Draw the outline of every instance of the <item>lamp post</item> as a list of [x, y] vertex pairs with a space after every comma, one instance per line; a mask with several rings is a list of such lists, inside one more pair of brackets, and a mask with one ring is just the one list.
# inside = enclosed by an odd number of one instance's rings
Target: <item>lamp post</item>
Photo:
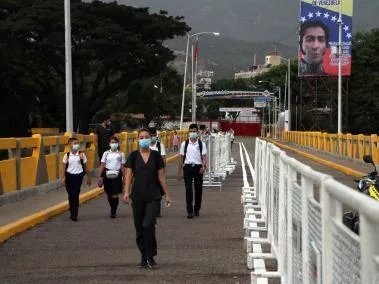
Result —
[[342, 18], [342, 0], [340, 0], [339, 3], [339, 16], [338, 20], [339, 32], [338, 55], [338, 134], [342, 134], [342, 57], [342, 23], [343, 25]]
[[288, 91], [287, 90], [288, 98], [288, 103], [287, 101], [288, 109], [288, 131], [292, 130], [291, 129], [291, 78], [290, 65], [291, 59], [287, 58], [279, 57], [283, 60], [287, 62], [287, 83], [288, 81], [287, 85]]
[[182, 130], [183, 126], [184, 107], [185, 99], [185, 95], [186, 79], [187, 73], [188, 57], [189, 43], [191, 38], [195, 36], [198, 36], [204, 34], [213, 34], [214, 36], [218, 36], [221, 34], [217, 32], [201, 32], [190, 35], [188, 32], [187, 36], [186, 53], [186, 55], [184, 73], [183, 83], [182, 98], [181, 112], [180, 125], [180, 130]]
[[65, 70], [66, 100], [66, 132], [73, 132], [73, 110], [72, 87], [72, 69], [71, 46], [71, 27], [70, 4], [70, 0], [64, 0], [64, 7], [65, 29]]
[[276, 139], [276, 128], [278, 120], [278, 110], [281, 111], [281, 88], [273, 83], [269, 81], [261, 81], [260, 79], [259, 83], [268, 83], [274, 87], [278, 92], [279, 93], [278, 100], [279, 98], [279, 102], [278, 104], [275, 96], [273, 116], [273, 122], [275, 126], [274, 135]]

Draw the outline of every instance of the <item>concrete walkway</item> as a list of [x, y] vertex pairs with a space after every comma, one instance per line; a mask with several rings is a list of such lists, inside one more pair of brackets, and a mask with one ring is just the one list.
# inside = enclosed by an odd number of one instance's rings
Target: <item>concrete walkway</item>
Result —
[[[79, 222], [70, 222], [67, 212], [12, 238], [0, 246], [0, 275], [1, 283], [232, 283], [236, 284], [250, 283], [250, 274], [246, 267], [246, 253], [243, 248], [243, 238], [244, 234], [242, 229], [243, 215], [240, 199], [243, 182], [240, 163], [235, 172], [225, 180], [222, 192], [217, 189], [206, 189], [203, 198], [203, 207], [200, 217], [190, 220], [186, 218], [184, 183], [175, 180], [176, 164], [168, 167], [169, 187], [173, 196], [173, 204], [172, 208], [162, 210], [163, 218], [159, 219], [157, 227], [158, 251], [158, 269], [152, 271], [138, 269], [135, 265], [139, 260], [139, 254], [135, 242], [135, 234], [130, 207], [120, 204], [118, 219], [109, 219], [108, 204], [105, 197], [101, 196], [81, 206], [79, 210]], [[244, 142], [249, 153], [253, 154], [253, 139], [249, 139]], [[28, 198], [22, 206], [33, 207], [37, 203]], [[233, 157], [239, 161], [239, 149], [237, 145], [233, 150]], [[62, 200], [65, 196], [63, 189]]]

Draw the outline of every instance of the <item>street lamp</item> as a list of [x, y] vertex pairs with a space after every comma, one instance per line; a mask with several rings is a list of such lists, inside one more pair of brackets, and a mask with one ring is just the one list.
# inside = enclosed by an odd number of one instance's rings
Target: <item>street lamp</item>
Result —
[[[278, 117], [278, 108], [280, 113], [281, 111], [281, 88], [273, 83], [269, 81], [264, 81], [260, 80], [257, 82], [262, 83], [268, 83], [273, 86], [277, 91], [278, 89], [279, 97], [278, 95], [279, 102], [277, 105], [276, 101], [277, 103], [277, 98], [275, 97], [274, 105], [273, 118], [273, 124], [276, 125], [274, 130], [273, 132], [276, 139], [277, 134], [276, 127], [277, 129]], [[268, 111], [270, 112], [270, 110]], [[270, 115], [270, 113], [268, 114]]]
[[[180, 126], [180, 130], [182, 130], [183, 126], [184, 107], [185, 97], [186, 78], [187, 74], [188, 56], [189, 43], [191, 38], [195, 36], [198, 36], [204, 34], [211, 34], [215, 36], [219, 36], [221, 34], [217, 32], [200, 32], [190, 35], [188, 32], [187, 36], [186, 53], [186, 55], [184, 72], [183, 83], [182, 100], [181, 111]], [[194, 104], [192, 107], [192, 111], [195, 111], [194, 106], [195, 108]], [[196, 101], [194, 100], [193, 96], [192, 98], [192, 102]], [[192, 89], [192, 96], [194, 95]]]
[[339, 16], [338, 20], [339, 32], [338, 54], [338, 134], [342, 134], [342, 58], [341, 60], [342, 54], [342, 23], [343, 25], [342, 18], [342, 0], [340, 0], [339, 3]]
[[288, 93], [288, 103], [287, 101], [288, 107], [288, 131], [292, 130], [291, 129], [291, 88], [290, 65], [291, 59], [287, 58], [289, 59], [280, 56], [281, 59], [287, 62], [288, 71], [287, 72], [287, 79], [288, 85], [287, 83]]
[[73, 110], [72, 87], [72, 68], [71, 45], [71, 27], [70, 4], [70, 0], [64, 0], [64, 7], [65, 29], [65, 70], [66, 100], [66, 132], [73, 132]]

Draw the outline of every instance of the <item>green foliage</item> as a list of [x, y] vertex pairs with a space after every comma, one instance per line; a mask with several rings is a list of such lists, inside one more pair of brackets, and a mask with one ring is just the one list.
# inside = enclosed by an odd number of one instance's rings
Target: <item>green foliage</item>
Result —
[[349, 95], [349, 131], [353, 133], [363, 133], [367, 134], [374, 133], [378, 133], [379, 127], [378, 119], [379, 117], [379, 56], [379, 29], [374, 29], [368, 32], [357, 33], [354, 37], [353, 44], [352, 71]]
[[[172, 17], [163, 11], [158, 14], [150, 14], [147, 8], [136, 8], [98, 1], [87, 3], [76, 0], [71, 0], [74, 115], [75, 128], [85, 132], [92, 117], [101, 110], [110, 98], [120, 99], [120, 94], [125, 93], [129, 86], [130, 82], [156, 76], [165, 70], [168, 62], [174, 59], [173, 53], [162, 45], [163, 41], [186, 33], [189, 29], [181, 17]], [[3, 0], [0, 4], [0, 80], [4, 83], [0, 88], [2, 94], [0, 110], [8, 115], [2, 115], [1, 132], [3, 136], [18, 135], [17, 129], [23, 132], [36, 121], [41, 126], [64, 126], [65, 102], [64, 12], [63, 1], [57, 0]]]

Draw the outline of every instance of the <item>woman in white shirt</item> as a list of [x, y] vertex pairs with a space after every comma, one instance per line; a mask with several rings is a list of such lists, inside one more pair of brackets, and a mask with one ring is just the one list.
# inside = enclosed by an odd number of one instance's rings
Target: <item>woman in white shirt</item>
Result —
[[104, 152], [103, 156], [102, 156], [99, 174], [99, 186], [104, 185], [104, 191], [106, 192], [108, 201], [111, 209], [111, 218], [116, 218], [116, 213], [119, 202], [119, 194], [122, 193], [123, 185], [124, 170], [125, 160], [125, 155], [119, 149], [119, 141], [117, 137], [111, 137], [109, 147], [110, 145], [110, 150]]

